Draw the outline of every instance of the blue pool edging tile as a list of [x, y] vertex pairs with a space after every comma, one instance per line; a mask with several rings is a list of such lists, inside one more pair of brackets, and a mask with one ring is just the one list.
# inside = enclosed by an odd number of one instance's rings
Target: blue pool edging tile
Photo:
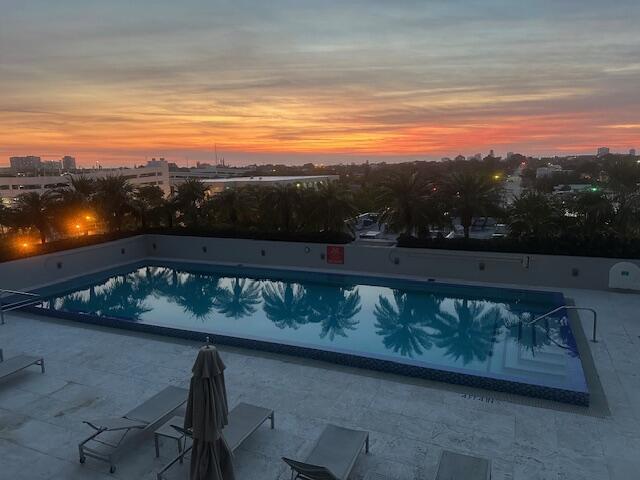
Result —
[[521, 395], [583, 406], [589, 406], [589, 393], [503, 380], [400, 363], [387, 360], [312, 348], [203, 332], [199, 332], [143, 323], [111, 317], [101, 317], [88, 314], [25, 306], [24, 311], [47, 316], [89, 324], [173, 337], [202, 342], [208, 338], [215, 343], [225, 345], [313, 359], [348, 366], [436, 381]]

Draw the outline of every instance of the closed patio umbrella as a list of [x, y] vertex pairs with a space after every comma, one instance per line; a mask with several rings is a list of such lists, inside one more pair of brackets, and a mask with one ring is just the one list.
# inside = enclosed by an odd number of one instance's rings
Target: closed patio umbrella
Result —
[[228, 422], [228, 409], [224, 375], [225, 366], [220, 357], [216, 347], [208, 345], [201, 348], [192, 370], [192, 375], [185, 417], [185, 429], [191, 429], [193, 441], [191, 458], [190, 475], [190, 480], [235, 480], [232, 461], [232, 453], [222, 435], [222, 430]]

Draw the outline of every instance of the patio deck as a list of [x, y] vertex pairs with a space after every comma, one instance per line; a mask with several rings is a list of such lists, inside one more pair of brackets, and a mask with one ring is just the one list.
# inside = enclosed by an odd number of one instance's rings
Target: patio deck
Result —
[[[371, 431], [371, 454], [361, 456], [351, 479], [378, 478], [398, 480], [433, 479], [442, 448], [492, 458], [494, 480], [555, 479], [627, 480], [636, 477], [640, 467], [640, 325], [640, 295], [565, 289], [564, 293], [579, 305], [595, 307], [600, 315], [599, 344], [588, 343], [606, 396], [610, 413], [535, 401], [512, 401], [503, 395], [343, 367], [308, 360], [224, 347], [219, 347], [228, 368], [226, 377], [231, 407], [241, 400], [276, 409], [276, 429], [261, 428], [236, 452], [237, 480], [270, 480], [290, 478], [280, 456], [303, 457], [327, 422]], [[7, 358], [22, 352], [44, 355], [48, 369], [44, 375], [35, 367], [0, 382], [0, 477], [14, 480], [155, 479], [155, 472], [176, 452], [173, 444], [160, 445], [162, 457], [156, 460], [151, 433], [135, 437], [135, 445], [119, 462], [115, 475], [108, 475], [108, 465], [88, 459], [85, 465], [78, 464], [77, 443], [91, 432], [81, 420], [122, 414], [168, 384], [187, 386], [191, 367], [199, 344], [174, 339], [88, 326], [22, 314], [11, 314], [0, 328], [0, 345]], [[174, 478], [186, 478], [186, 468], [173, 470]], [[585, 314], [583, 325], [588, 332], [591, 320]]]

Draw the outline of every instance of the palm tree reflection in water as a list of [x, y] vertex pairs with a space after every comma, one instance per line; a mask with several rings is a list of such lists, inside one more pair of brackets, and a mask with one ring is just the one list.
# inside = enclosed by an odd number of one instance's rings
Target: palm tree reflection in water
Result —
[[[66, 311], [92, 313], [102, 316], [135, 320], [139, 320], [142, 315], [152, 310], [144, 301], [145, 295], [141, 295], [141, 283], [137, 271], [126, 274], [115, 276], [103, 284], [89, 287], [89, 293], [86, 297], [80, 292], [72, 293], [61, 298], [55, 308]], [[57, 302], [53, 301], [49, 304], [53, 306]]]
[[[48, 308], [136, 320], [152, 310], [145, 301], [149, 298], [165, 299], [180, 306], [191, 317], [204, 321], [211, 320], [215, 312], [228, 318], [237, 319], [253, 315], [261, 305], [266, 316], [278, 329], [297, 329], [304, 325], [318, 324], [320, 338], [332, 341], [339, 337], [345, 338], [359, 326], [359, 320], [355, 318], [362, 308], [358, 286], [314, 283], [303, 284], [292, 281], [258, 280], [204, 272], [189, 272], [167, 267], [146, 266], [129, 273], [117, 275], [101, 284], [45, 302]], [[570, 355], [579, 356], [567, 319], [550, 319], [529, 325], [525, 323], [536, 315], [526, 303], [504, 304], [469, 299], [449, 298], [428, 292], [393, 289], [392, 296], [380, 295], [374, 308], [375, 328], [385, 348], [406, 357], [420, 356], [434, 348], [442, 349], [442, 354], [465, 366], [475, 360], [484, 362], [490, 357], [497, 338], [511, 338], [532, 355], [551, 345], [568, 350]]]
[[429, 350], [432, 346], [432, 340], [431, 335], [427, 330], [435, 321], [442, 300], [432, 295], [398, 290], [393, 290], [394, 306], [388, 298], [380, 295], [379, 302], [374, 311], [376, 322], [377, 333], [384, 337], [383, 342], [385, 347], [404, 356], [412, 357], [416, 354], [421, 355], [425, 350]]
[[229, 318], [239, 319], [243, 317], [251, 315], [257, 311], [256, 306], [260, 304], [260, 282], [255, 280], [244, 278], [235, 277], [231, 281], [230, 285], [221, 288], [216, 299], [215, 306], [218, 312]]
[[185, 313], [189, 314], [193, 317], [202, 321], [207, 320], [216, 305], [217, 297], [221, 293], [220, 282], [220, 277], [213, 276], [208, 274], [198, 273], [189, 273], [184, 275], [181, 281], [174, 285], [172, 289], [172, 297], [174, 301], [184, 309]]
[[361, 298], [358, 289], [354, 286], [341, 286], [312, 284], [306, 288], [309, 308], [308, 323], [319, 323], [321, 327], [320, 338], [328, 337], [332, 341], [338, 336], [347, 338], [347, 331], [355, 330], [360, 321], [352, 318], [361, 311]]
[[306, 290], [303, 286], [296, 283], [287, 282], [283, 283], [266, 283], [262, 288], [263, 308], [266, 315], [279, 329], [291, 328], [296, 329], [307, 322], [310, 310]]
[[491, 354], [493, 344], [498, 333], [502, 326], [500, 309], [494, 306], [487, 308], [483, 301], [463, 300], [454, 300], [454, 313], [440, 311], [437, 316], [437, 320], [434, 325], [437, 332], [433, 337], [434, 343], [440, 348], [445, 349], [445, 355], [452, 357], [456, 361], [461, 360], [466, 365], [476, 359], [482, 361], [486, 361]]

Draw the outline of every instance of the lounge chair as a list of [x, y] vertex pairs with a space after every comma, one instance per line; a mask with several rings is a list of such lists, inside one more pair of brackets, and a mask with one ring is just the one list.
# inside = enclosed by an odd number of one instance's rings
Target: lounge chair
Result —
[[[270, 428], [274, 429], [274, 411], [266, 408], [260, 407], [245, 403], [240, 403], [229, 412], [228, 419], [228, 425], [223, 428], [223, 435], [231, 450], [234, 451], [254, 432], [266, 421], [270, 419]], [[161, 471], [157, 473], [157, 480], [162, 480], [165, 473], [178, 461], [182, 462], [185, 455], [191, 450], [191, 445], [181, 453], [164, 467]], [[181, 425], [172, 424], [171, 426], [186, 436], [190, 436], [190, 431], [185, 430], [183, 421]]]
[[4, 360], [2, 349], [0, 349], [0, 379], [27, 368], [33, 365], [37, 365], [41, 367], [41, 372], [44, 373], [45, 371], [44, 361], [43, 357], [24, 355], [20, 355]]
[[[87, 456], [110, 464], [110, 472], [114, 473], [116, 468], [114, 460], [127, 434], [134, 430], [145, 430], [152, 427], [187, 401], [188, 390], [173, 386], [169, 386], [120, 418], [109, 418], [83, 422], [93, 428], [96, 432], [83, 441], [78, 445], [79, 451], [80, 463], [85, 463]], [[102, 440], [98, 438], [106, 432], [118, 432], [119, 436], [115, 441]], [[103, 453], [87, 446], [88, 442], [98, 443], [107, 448], [107, 453]]]
[[369, 450], [369, 432], [349, 429], [329, 424], [325, 428], [311, 452], [303, 462], [294, 460], [285, 457], [281, 458], [291, 467], [291, 480], [299, 479], [306, 480], [347, 480], [363, 447], [368, 454]]

